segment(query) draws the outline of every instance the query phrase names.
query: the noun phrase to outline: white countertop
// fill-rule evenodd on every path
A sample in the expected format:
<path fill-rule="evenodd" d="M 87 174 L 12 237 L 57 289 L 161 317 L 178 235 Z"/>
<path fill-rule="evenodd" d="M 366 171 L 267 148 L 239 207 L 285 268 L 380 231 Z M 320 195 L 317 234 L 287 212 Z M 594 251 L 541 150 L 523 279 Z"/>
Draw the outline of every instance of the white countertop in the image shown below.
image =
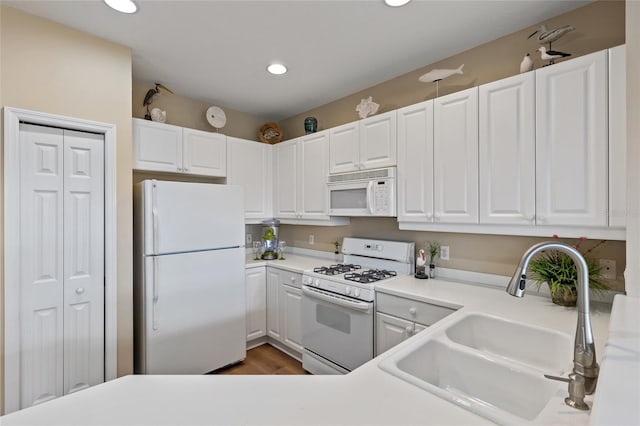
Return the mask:
<path fill-rule="evenodd" d="M 225 425 L 308 424 L 390 425 L 409 424 L 492 424 L 489 421 L 382 371 L 377 365 L 384 358 L 419 339 L 464 312 L 478 311 L 562 331 L 574 336 L 577 318 L 576 309 L 554 306 L 549 299 L 529 294 L 521 299 L 509 296 L 504 290 L 435 279 L 418 280 L 408 276 L 378 284 L 378 291 L 447 306 L 464 306 L 459 311 L 345 376 L 127 376 L 3 417 L 0 421 L 1 425 L 36 424 L 55 425 L 129 424 L 152 425 L 191 424 Z M 287 261 L 248 261 L 247 268 L 268 265 L 297 272 L 332 261 L 287 253 Z M 591 313 L 598 359 L 602 360 L 609 327 L 609 311 L 607 305 L 595 305 Z M 561 424 L 586 424 L 590 420 L 587 414 L 566 407 L 558 407 L 558 412 L 564 413 Z M 609 389 L 606 364 L 596 394 Z M 638 323 L 636 318 L 633 329 L 637 336 Z M 607 347 L 608 358 L 612 349 Z"/>

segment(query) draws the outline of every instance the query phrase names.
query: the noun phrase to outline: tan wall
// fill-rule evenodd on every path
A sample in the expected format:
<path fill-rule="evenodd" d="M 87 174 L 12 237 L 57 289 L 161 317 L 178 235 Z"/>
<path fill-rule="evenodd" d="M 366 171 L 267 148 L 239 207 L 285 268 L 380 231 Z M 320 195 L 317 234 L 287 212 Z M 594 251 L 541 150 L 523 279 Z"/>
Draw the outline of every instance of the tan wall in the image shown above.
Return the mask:
<path fill-rule="evenodd" d="M 342 238 L 348 236 L 397 240 L 415 242 L 417 248 L 425 248 L 428 241 L 435 241 L 450 247 L 450 261 L 438 260 L 437 264 L 442 267 L 502 275 L 511 275 L 525 250 L 535 243 L 549 240 L 549 238 L 471 234 L 431 232 L 399 231 L 396 218 L 352 218 L 349 226 L 330 227 L 291 225 L 280 225 L 279 238 L 285 240 L 289 246 L 334 252 L 334 241 L 342 242 Z M 616 260 L 618 279 L 608 282 L 612 288 L 622 291 L 624 287 L 623 273 L 625 266 L 625 241 L 607 241 L 588 254 L 594 259 L 611 259 Z M 584 252 L 598 244 L 601 240 L 587 240 L 580 244 L 580 249 Z M 315 245 L 308 245 L 309 234 L 314 234 Z M 576 245 L 577 240 L 568 239 L 562 240 Z"/>
<path fill-rule="evenodd" d="M 287 139 L 295 138 L 304 134 L 304 117 L 313 116 L 317 118 L 319 131 L 359 119 L 355 108 L 362 98 L 373 96 L 374 101 L 380 104 L 380 112 L 385 112 L 436 97 L 436 83 L 420 83 L 417 78 L 432 69 L 455 68 L 464 63 L 464 75 L 455 75 L 440 82 L 439 96 L 507 77 L 519 73 L 519 65 L 525 53 L 530 51 L 536 69 L 542 65 L 539 54 L 536 50 L 539 46 L 536 41 L 526 39 L 532 32 L 539 28 L 538 24 L 429 65 L 317 108 L 304 112 L 280 122 L 284 134 Z M 622 44 L 625 40 L 625 1 L 598 1 L 591 4 L 545 21 L 549 28 L 570 24 L 577 28 L 552 45 L 553 49 L 570 53 L 575 57 Z"/>
<path fill-rule="evenodd" d="M 167 112 L 167 123 L 190 128 L 207 131 L 216 131 L 206 120 L 205 113 L 212 103 L 169 93 L 164 90 L 154 98 L 151 107 L 157 107 Z M 219 131 L 226 135 L 251 140 L 258 141 L 258 133 L 260 126 L 271 120 L 237 111 L 218 105 L 226 112 L 227 124 Z M 134 82 L 132 95 L 133 105 L 133 117 L 144 118 L 147 109 L 143 105 L 144 98 L 148 90 L 153 87 L 152 83 Z"/>
<path fill-rule="evenodd" d="M 626 32 L 627 42 L 626 46 L 627 72 L 627 180 L 627 198 L 628 202 L 627 211 L 627 261 L 629 266 L 626 272 L 627 291 L 629 295 L 640 298 L 640 264 L 638 260 L 640 256 L 640 187 L 638 183 L 640 179 L 640 122 L 638 118 L 640 114 L 640 73 L 640 1 L 635 0 L 626 2 Z"/>
<path fill-rule="evenodd" d="M 132 261 L 131 120 L 131 53 L 129 48 L 117 45 L 5 6 L 0 6 L 1 15 L 0 36 L 1 42 L 0 105 L 41 111 L 49 113 L 115 124 L 117 128 L 117 200 L 118 256 L 117 260 L 118 304 L 118 375 L 132 373 Z M 3 271 L 0 275 L 0 295 L 4 292 Z M 4 330 L 4 311 L 0 315 L 0 330 Z M 0 304 L 1 312 L 4 305 Z"/>

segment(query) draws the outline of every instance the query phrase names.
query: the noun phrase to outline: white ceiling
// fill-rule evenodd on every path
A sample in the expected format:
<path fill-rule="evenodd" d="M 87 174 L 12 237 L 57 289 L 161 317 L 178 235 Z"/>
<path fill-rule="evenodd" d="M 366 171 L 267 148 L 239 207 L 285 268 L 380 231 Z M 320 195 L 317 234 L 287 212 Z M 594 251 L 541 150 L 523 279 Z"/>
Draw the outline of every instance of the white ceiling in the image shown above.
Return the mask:
<path fill-rule="evenodd" d="M 137 0 L 139 11 L 129 16 L 113 11 L 100 0 L 34 0 L 24 1 L 2 0 L 2 3 L 130 47 L 133 53 L 133 80 L 144 82 L 160 81 L 178 94 L 275 120 L 287 118 L 435 62 L 470 48 L 532 25 L 585 4 L 590 1 L 553 0 L 456 1 L 414 0 L 406 6 L 398 8 L 386 7 L 382 0 L 299 0 L 295 1 Z M 279 61 L 289 66 L 289 72 L 282 76 L 268 75 L 265 68 L 271 61 Z"/>

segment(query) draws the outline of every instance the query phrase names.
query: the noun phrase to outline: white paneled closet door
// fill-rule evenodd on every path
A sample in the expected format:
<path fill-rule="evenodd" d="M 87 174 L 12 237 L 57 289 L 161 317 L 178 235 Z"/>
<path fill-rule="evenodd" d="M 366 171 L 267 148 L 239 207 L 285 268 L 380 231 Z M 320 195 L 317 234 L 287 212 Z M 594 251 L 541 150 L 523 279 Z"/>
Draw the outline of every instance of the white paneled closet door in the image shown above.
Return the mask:
<path fill-rule="evenodd" d="M 104 381 L 104 136 L 28 124 L 20 124 L 21 212 L 21 295 L 20 368 L 21 384 L 20 407 L 25 408 Z"/>

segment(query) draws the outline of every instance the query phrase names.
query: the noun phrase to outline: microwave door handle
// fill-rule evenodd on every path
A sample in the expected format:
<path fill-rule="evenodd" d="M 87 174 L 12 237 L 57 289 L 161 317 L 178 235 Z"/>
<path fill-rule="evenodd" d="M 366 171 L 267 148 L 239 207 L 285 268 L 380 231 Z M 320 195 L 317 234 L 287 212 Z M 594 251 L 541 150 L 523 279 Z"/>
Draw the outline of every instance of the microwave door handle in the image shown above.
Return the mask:
<path fill-rule="evenodd" d="M 375 199 L 373 195 L 374 183 L 376 182 L 372 181 L 369 181 L 368 184 L 367 188 L 368 208 L 370 215 L 374 215 L 374 205 Z"/>

